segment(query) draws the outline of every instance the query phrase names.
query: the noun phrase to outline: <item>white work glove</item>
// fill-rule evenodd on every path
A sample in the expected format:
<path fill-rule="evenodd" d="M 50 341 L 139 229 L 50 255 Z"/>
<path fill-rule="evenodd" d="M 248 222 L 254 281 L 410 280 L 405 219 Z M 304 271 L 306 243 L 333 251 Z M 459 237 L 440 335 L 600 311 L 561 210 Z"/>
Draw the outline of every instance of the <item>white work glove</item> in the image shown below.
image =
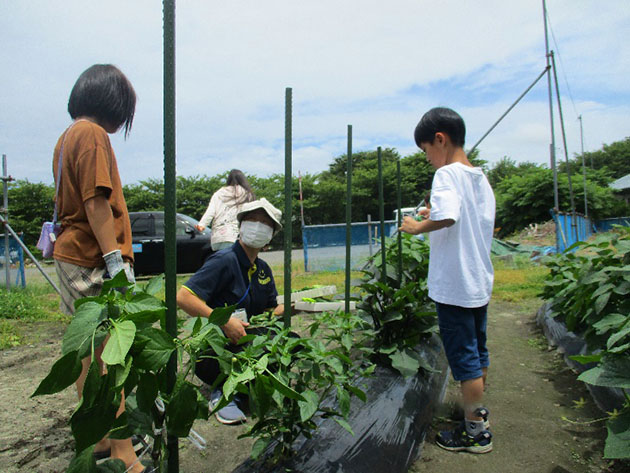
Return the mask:
<path fill-rule="evenodd" d="M 128 281 L 135 284 L 135 278 L 133 272 L 129 263 L 124 263 L 122 257 L 121 250 L 117 249 L 104 255 L 103 256 L 107 269 L 110 279 L 117 275 L 120 271 L 124 271 Z"/>

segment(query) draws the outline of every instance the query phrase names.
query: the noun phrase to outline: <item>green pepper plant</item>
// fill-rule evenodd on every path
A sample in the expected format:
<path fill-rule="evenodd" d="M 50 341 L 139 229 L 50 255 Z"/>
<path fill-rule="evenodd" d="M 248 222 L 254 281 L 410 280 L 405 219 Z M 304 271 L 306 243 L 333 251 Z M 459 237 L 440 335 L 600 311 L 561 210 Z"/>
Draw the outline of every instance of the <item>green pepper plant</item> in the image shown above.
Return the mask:
<path fill-rule="evenodd" d="M 288 330 L 281 328 L 277 319 L 269 322 L 267 335 L 242 337 L 241 343 L 250 342 L 241 353 L 234 354 L 225 348 L 228 342 L 219 327 L 227 322 L 236 306 L 215 308 L 208 319 L 191 319 L 192 330 L 181 330 L 176 338 L 165 331 L 165 304 L 156 296 L 163 288 L 163 278 L 155 278 L 143 287 L 130 284 L 122 272 L 105 283 L 99 296 L 80 299 L 75 302 L 75 314 L 63 337 L 61 357 L 55 362 L 32 396 L 57 393 L 74 384 L 81 373 L 81 359 L 92 357 L 80 400 L 70 420 L 71 431 L 75 440 L 75 455 L 67 469 L 67 473 L 123 473 L 126 467 L 121 460 L 110 459 L 97 466 L 93 456 L 94 444 L 107 435 L 111 438 L 127 438 L 133 434 L 153 436 L 152 457 L 154 467 L 163 468 L 167 459 L 165 446 L 167 434 L 178 437 L 187 437 L 195 420 L 209 418 L 208 402 L 193 380 L 195 362 L 211 349 L 225 374 L 224 397 L 215 409 L 220 409 L 239 391 L 249 394 L 257 422 L 245 436 L 257 437 L 252 454 L 257 456 L 274 437 L 278 439 L 274 458 L 290 454 L 290 444 L 301 434 L 308 437 L 317 426 L 315 416 L 333 418 L 350 431 L 346 421 L 351 395 L 365 400 L 365 393 L 354 385 L 360 377 L 368 375 L 374 367 L 350 353 L 364 346 L 363 320 L 346 314 L 322 315 L 310 326 L 310 337 L 290 337 Z M 174 352 L 180 368 L 172 391 L 168 393 L 166 367 Z M 94 357 L 95 350 L 107 340 L 101 358 L 105 369 L 101 369 Z M 329 406 L 322 401 L 334 390 L 336 397 L 336 407 Z M 116 414 L 125 392 L 125 412 L 117 418 Z"/>
<path fill-rule="evenodd" d="M 568 329 L 582 336 L 587 343 L 590 354 L 571 357 L 582 363 L 596 362 L 597 366 L 582 373 L 577 379 L 590 384 L 621 389 L 626 399 L 621 409 L 610 413 L 607 422 L 608 435 L 605 443 L 604 456 L 611 459 L 630 458 L 630 296 L 630 229 L 616 226 L 615 231 L 597 236 L 592 242 L 577 242 L 563 253 L 546 258 L 545 263 L 550 269 L 541 296 L 551 303 L 552 315 L 562 318 Z"/>
<path fill-rule="evenodd" d="M 257 439 L 252 446 L 252 457 L 256 460 L 269 446 L 270 454 L 267 461 L 274 463 L 293 454 L 292 445 L 299 436 L 310 438 L 318 427 L 320 419 L 330 418 L 352 434 L 352 429 L 347 420 L 350 409 L 350 399 L 354 396 L 365 402 L 366 394 L 358 385 L 360 381 L 373 372 L 375 366 L 363 358 L 363 353 L 372 351 L 368 346 L 371 335 L 368 324 L 358 316 L 340 312 L 316 314 L 307 329 L 309 335 L 301 337 L 284 327 L 279 319 L 268 314 L 252 317 L 250 327 L 263 329 L 262 335 L 248 335 L 239 343 L 248 342 L 240 353 L 225 352 L 216 356 L 224 374 L 223 399 L 215 409 L 220 409 L 236 392 L 247 393 L 252 416 L 257 421 L 240 437 L 252 437 Z"/>
<path fill-rule="evenodd" d="M 363 296 L 356 306 L 372 320 L 375 332 L 374 349 L 377 356 L 405 376 L 413 376 L 421 368 L 428 371 L 432 370 L 416 348 L 419 343 L 437 332 L 437 318 L 432 303 L 428 297 L 427 279 L 428 271 L 429 247 L 427 242 L 409 234 L 401 234 L 402 250 L 401 254 L 396 239 L 387 237 L 385 245 L 385 268 L 383 268 L 381 249 L 371 257 L 362 271 L 363 275 L 361 282 L 358 286 Z M 402 256 L 402 272 L 400 276 L 397 269 L 400 253 Z M 383 280 L 383 270 L 386 270 L 386 281 Z"/>

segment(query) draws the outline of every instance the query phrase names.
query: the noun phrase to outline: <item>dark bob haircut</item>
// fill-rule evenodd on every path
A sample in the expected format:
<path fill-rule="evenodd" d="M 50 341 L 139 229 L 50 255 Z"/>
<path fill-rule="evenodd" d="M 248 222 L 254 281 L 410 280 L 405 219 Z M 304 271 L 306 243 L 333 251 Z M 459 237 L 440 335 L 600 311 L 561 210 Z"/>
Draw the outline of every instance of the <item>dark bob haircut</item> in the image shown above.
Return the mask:
<path fill-rule="evenodd" d="M 464 148 L 466 130 L 464 121 L 460 115 L 451 109 L 442 107 L 436 107 L 425 113 L 418 124 L 415 129 L 414 136 L 415 141 L 418 147 L 423 143 L 433 143 L 435 138 L 435 133 L 441 132 L 448 135 L 453 145 Z"/>
<path fill-rule="evenodd" d="M 119 129 L 124 125 L 126 137 L 131 129 L 135 111 L 136 99 L 135 91 L 127 77 L 115 66 L 108 64 L 96 64 L 84 71 L 73 86 L 68 103 L 68 112 L 73 119 L 83 116 L 92 117 L 100 122 Z"/>

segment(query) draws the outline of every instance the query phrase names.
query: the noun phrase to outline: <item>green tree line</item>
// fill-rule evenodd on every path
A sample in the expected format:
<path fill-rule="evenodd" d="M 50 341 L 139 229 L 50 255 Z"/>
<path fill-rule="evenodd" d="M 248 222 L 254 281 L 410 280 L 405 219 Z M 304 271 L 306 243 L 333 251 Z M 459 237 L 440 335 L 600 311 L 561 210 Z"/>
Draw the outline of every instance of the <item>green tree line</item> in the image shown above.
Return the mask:
<path fill-rule="evenodd" d="M 531 224 L 545 222 L 551 218 L 549 211 L 554 206 L 553 185 L 553 171 L 546 166 L 529 162 L 518 163 L 506 156 L 491 166 L 475 152 L 470 158 L 475 165 L 483 167 L 495 192 L 497 203 L 496 225 L 500 236 L 506 236 Z M 589 215 L 594 219 L 630 215 L 630 209 L 607 185 L 614 180 L 630 173 L 630 138 L 603 146 L 601 150 L 585 153 Z M 301 177 L 304 219 L 306 225 L 345 222 L 347 155 L 340 155 L 334 159 L 327 170 L 316 174 L 306 174 Z M 403 157 L 393 148 L 382 149 L 385 210 L 385 218 L 390 219 L 396 207 L 397 184 L 396 169 L 399 160 L 401 169 L 402 207 L 417 206 L 429 191 L 434 172 L 422 151 Z M 14 230 L 24 232 L 24 240 L 30 248 L 34 248 L 43 222 L 51 218 L 53 211 L 54 186 L 19 180 L 10 184 L 9 193 L 10 224 Z M 377 151 L 362 151 L 352 154 L 352 221 L 365 221 L 369 213 L 374 221 L 378 218 Z M 179 212 L 198 219 L 202 216 L 213 193 L 226 183 L 227 171 L 215 176 L 178 176 L 176 183 L 177 208 Z M 129 211 L 162 210 L 164 186 L 163 179 L 149 179 L 123 187 Z M 582 156 L 578 155 L 568 163 L 558 165 L 558 179 L 560 210 L 570 211 L 567 169 L 572 173 L 574 197 L 577 212 L 584 213 L 584 190 L 582 174 Z M 257 196 L 265 198 L 284 211 L 284 177 L 281 173 L 265 177 L 247 175 Z M 301 245 L 300 207 L 298 178 L 293 176 L 292 225 L 294 245 Z M 282 236 L 274 238 L 275 245 L 281 245 L 283 240 Z"/>

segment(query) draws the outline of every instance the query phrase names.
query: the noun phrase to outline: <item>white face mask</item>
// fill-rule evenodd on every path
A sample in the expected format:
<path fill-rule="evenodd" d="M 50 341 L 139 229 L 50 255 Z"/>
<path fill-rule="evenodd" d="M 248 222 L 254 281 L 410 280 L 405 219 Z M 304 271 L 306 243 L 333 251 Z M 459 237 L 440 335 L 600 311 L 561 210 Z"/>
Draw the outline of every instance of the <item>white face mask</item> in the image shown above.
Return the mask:
<path fill-rule="evenodd" d="M 241 222 L 240 231 L 240 240 L 246 245 L 252 248 L 261 249 L 270 242 L 273 235 L 273 228 L 264 223 L 253 221 L 245 220 Z"/>

